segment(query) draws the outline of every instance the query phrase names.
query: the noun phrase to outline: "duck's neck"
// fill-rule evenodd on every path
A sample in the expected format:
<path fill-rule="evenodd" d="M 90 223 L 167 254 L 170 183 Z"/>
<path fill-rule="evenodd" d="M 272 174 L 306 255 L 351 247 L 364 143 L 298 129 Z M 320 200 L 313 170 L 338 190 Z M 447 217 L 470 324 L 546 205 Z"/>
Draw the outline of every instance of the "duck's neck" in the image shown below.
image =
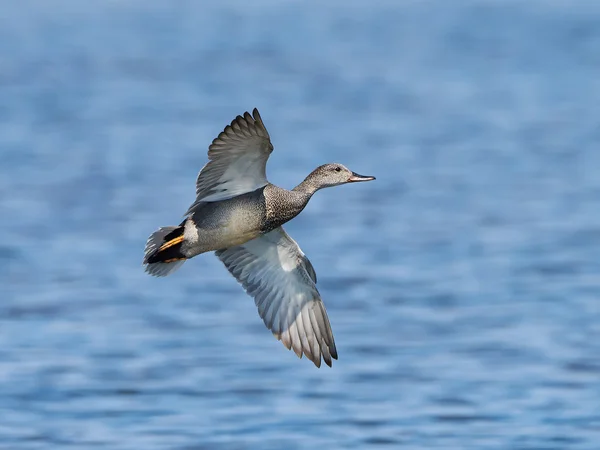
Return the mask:
<path fill-rule="evenodd" d="M 263 192 L 266 202 L 266 213 L 265 222 L 262 227 L 262 232 L 268 232 L 284 224 L 298 215 L 304 209 L 315 190 L 311 192 L 299 189 L 302 184 L 290 191 L 273 185 L 268 185 Z"/>
<path fill-rule="evenodd" d="M 300 184 L 293 189 L 293 191 L 301 193 L 307 195 L 307 202 L 316 191 L 321 188 L 314 182 L 314 178 L 311 177 L 312 173 L 304 179 Z"/>

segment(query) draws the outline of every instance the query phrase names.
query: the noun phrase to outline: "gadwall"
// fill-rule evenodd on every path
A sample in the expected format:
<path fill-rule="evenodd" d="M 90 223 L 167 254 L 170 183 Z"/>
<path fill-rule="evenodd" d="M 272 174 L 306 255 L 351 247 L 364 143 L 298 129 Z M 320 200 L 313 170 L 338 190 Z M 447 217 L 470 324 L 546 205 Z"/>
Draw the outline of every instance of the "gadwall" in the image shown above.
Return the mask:
<path fill-rule="evenodd" d="M 304 355 L 320 368 L 321 357 L 329 367 L 338 356 L 328 317 L 316 285 L 317 279 L 313 266 L 294 240 L 283 230 L 282 225 L 298 215 L 305 207 L 313 194 L 319 189 L 348 183 L 374 180 L 375 177 L 358 175 L 340 164 L 326 164 L 317 168 L 292 190 L 286 190 L 269 183 L 266 177 L 266 162 L 274 148 L 258 111 L 254 108 L 252 116 L 247 112 L 235 118 L 211 144 L 208 153 L 209 162 L 200 171 L 196 183 L 197 198 L 185 214 L 186 218 L 179 226 L 162 227 L 150 236 L 145 247 L 144 265 L 147 272 L 155 276 L 165 276 L 171 274 L 187 260 L 202 253 L 213 251 L 229 271 L 254 299 L 260 315 L 267 327 L 288 349 L 292 348 L 300 358 Z"/>

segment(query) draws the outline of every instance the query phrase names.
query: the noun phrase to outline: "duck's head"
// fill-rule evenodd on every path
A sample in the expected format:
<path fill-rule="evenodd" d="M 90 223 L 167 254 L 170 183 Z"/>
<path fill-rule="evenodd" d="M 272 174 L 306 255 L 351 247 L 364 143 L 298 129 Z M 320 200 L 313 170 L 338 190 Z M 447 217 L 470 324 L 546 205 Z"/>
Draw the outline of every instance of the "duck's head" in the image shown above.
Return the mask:
<path fill-rule="evenodd" d="M 306 181 L 308 181 L 317 189 L 335 186 L 348 183 L 368 181 L 375 180 L 376 177 L 360 175 L 350 170 L 341 164 L 335 163 L 321 165 L 316 169 L 307 177 Z"/>

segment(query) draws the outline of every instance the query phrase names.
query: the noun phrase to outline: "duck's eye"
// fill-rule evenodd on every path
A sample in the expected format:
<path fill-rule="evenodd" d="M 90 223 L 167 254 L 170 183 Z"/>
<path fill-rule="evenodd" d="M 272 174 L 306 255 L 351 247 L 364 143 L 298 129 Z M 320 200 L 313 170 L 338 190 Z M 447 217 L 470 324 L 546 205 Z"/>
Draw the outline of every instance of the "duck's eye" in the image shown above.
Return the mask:
<path fill-rule="evenodd" d="M 335 170 L 336 172 L 340 172 L 341 170 L 341 168 L 340 167 L 336 167 Z"/>

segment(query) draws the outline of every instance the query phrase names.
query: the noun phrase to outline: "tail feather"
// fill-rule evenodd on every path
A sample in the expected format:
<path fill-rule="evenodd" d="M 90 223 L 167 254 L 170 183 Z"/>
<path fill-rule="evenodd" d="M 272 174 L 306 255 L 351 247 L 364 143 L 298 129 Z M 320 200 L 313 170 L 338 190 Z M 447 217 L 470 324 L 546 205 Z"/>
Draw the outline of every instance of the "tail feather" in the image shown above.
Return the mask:
<path fill-rule="evenodd" d="M 184 230 L 182 226 L 170 226 L 163 227 L 153 233 L 149 238 L 146 244 L 143 265 L 144 263 L 146 272 L 154 276 L 166 276 L 179 269 L 187 258 L 180 252 L 183 239 L 183 232 Z"/>

